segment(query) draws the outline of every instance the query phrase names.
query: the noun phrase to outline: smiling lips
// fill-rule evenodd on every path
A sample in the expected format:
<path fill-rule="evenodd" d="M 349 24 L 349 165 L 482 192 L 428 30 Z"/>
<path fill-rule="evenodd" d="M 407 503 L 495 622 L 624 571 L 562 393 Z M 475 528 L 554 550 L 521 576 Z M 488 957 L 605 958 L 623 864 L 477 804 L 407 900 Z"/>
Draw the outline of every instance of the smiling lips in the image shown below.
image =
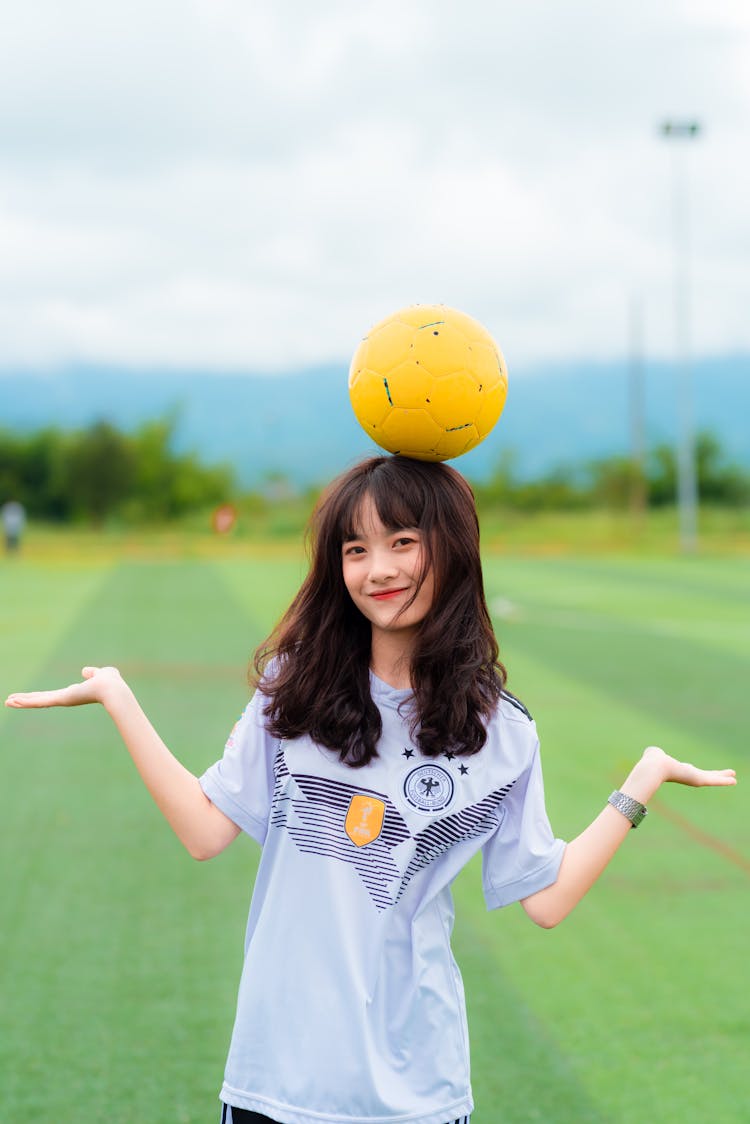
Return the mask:
<path fill-rule="evenodd" d="M 402 588 L 391 589 L 373 593 L 369 595 L 373 600 L 381 601 L 388 600 L 406 591 Z"/>

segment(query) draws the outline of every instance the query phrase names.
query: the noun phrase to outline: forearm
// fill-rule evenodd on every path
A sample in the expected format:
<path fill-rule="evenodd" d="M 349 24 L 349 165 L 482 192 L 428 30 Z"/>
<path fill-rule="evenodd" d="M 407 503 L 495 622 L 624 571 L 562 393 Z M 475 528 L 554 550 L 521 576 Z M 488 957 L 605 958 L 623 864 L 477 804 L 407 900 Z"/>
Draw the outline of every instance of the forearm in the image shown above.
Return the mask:
<path fill-rule="evenodd" d="M 196 776 L 182 765 L 163 742 L 143 711 L 131 689 L 123 681 L 103 699 L 103 704 L 113 720 L 147 789 L 177 836 L 192 856 L 198 859 L 210 858 L 224 848 L 239 831 L 211 802 L 204 793 Z"/>
<path fill-rule="evenodd" d="M 567 845 L 556 883 L 523 900 L 522 904 L 528 915 L 538 924 L 546 928 L 553 927 L 568 915 L 598 879 L 632 830 L 631 822 L 619 811 L 607 804 L 589 826 Z M 644 755 L 621 786 L 621 791 L 646 805 L 666 778 L 660 760 Z"/>

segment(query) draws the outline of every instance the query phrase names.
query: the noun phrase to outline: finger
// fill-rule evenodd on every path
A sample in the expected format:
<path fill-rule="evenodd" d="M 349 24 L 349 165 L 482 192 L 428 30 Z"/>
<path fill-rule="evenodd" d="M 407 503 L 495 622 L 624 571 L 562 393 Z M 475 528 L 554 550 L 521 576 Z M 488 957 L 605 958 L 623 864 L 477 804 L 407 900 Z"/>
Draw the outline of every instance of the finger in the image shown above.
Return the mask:
<path fill-rule="evenodd" d="M 697 786 L 725 786 L 736 785 L 737 781 L 736 777 L 736 773 L 734 769 L 715 770 L 705 770 L 697 768 L 693 766 L 688 766 L 690 773 L 687 779 L 687 783 Z"/>
<path fill-rule="evenodd" d="M 8 696 L 5 703 L 6 707 L 19 709 L 34 708 L 43 708 L 62 704 L 60 697 L 63 693 L 62 691 L 41 691 L 37 692 L 14 693 Z"/>
<path fill-rule="evenodd" d="M 732 769 L 726 769 L 724 770 L 716 770 L 712 772 L 712 784 L 723 785 L 732 785 L 737 783 L 736 772 Z"/>
<path fill-rule="evenodd" d="M 118 669 L 113 666 L 108 665 L 104 666 L 87 666 L 82 669 L 82 677 L 87 680 L 101 674 L 109 676 L 121 677 Z"/>
<path fill-rule="evenodd" d="M 5 705 L 11 708 L 21 709 L 42 708 L 61 706 L 73 706 L 93 702 L 87 684 L 81 683 L 71 685 L 61 689 L 44 691 L 14 693 L 9 696 Z"/>

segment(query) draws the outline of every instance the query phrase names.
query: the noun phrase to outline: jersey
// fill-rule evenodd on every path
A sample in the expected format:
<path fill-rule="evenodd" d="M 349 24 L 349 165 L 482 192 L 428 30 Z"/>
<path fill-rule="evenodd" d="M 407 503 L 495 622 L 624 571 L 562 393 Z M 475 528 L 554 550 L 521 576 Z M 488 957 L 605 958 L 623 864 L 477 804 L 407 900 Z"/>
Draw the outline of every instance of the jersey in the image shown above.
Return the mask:
<path fill-rule="evenodd" d="M 204 791 L 214 804 L 263 846 L 248 918 L 237 1011 L 220 1099 L 288 1124 L 443 1124 L 472 1111 L 467 1023 L 461 976 L 449 946 L 454 917 L 450 883 L 481 848 L 483 889 L 488 908 L 503 907 L 556 881 L 565 843 L 554 837 L 546 814 L 536 726 L 518 702 L 506 694 L 488 725 L 486 746 L 474 756 L 424 757 L 410 737 L 408 715 L 411 692 L 396 690 L 372 676 L 370 691 L 383 719 L 377 757 L 360 769 L 348 767 L 331 751 L 305 737 L 283 742 L 268 733 L 263 716 L 264 696 L 257 692 L 230 736 L 223 755 L 200 779 Z"/>

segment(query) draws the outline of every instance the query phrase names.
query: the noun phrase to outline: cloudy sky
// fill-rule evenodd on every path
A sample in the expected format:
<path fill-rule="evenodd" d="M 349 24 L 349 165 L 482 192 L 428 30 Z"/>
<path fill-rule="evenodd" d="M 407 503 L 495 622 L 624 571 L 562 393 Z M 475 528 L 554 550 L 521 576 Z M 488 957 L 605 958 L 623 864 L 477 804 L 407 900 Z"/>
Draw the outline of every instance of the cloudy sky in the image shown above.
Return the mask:
<path fill-rule="evenodd" d="M 560 358 L 617 356 L 628 350 L 630 308 L 642 308 L 645 348 L 666 357 L 674 351 L 673 216 L 688 207 L 693 348 L 699 355 L 750 351 L 750 6 L 746 0 L 177 0 L 134 0 L 118 5 L 85 0 L 6 0 L 0 33 L 0 369 L 85 363 L 272 371 L 348 358 L 370 324 L 405 304 L 441 302 L 470 311 L 494 332 L 511 365 L 525 367 Z M 699 120 L 703 131 L 694 141 L 664 141 L 657 130 L 664 118 Z"/>

